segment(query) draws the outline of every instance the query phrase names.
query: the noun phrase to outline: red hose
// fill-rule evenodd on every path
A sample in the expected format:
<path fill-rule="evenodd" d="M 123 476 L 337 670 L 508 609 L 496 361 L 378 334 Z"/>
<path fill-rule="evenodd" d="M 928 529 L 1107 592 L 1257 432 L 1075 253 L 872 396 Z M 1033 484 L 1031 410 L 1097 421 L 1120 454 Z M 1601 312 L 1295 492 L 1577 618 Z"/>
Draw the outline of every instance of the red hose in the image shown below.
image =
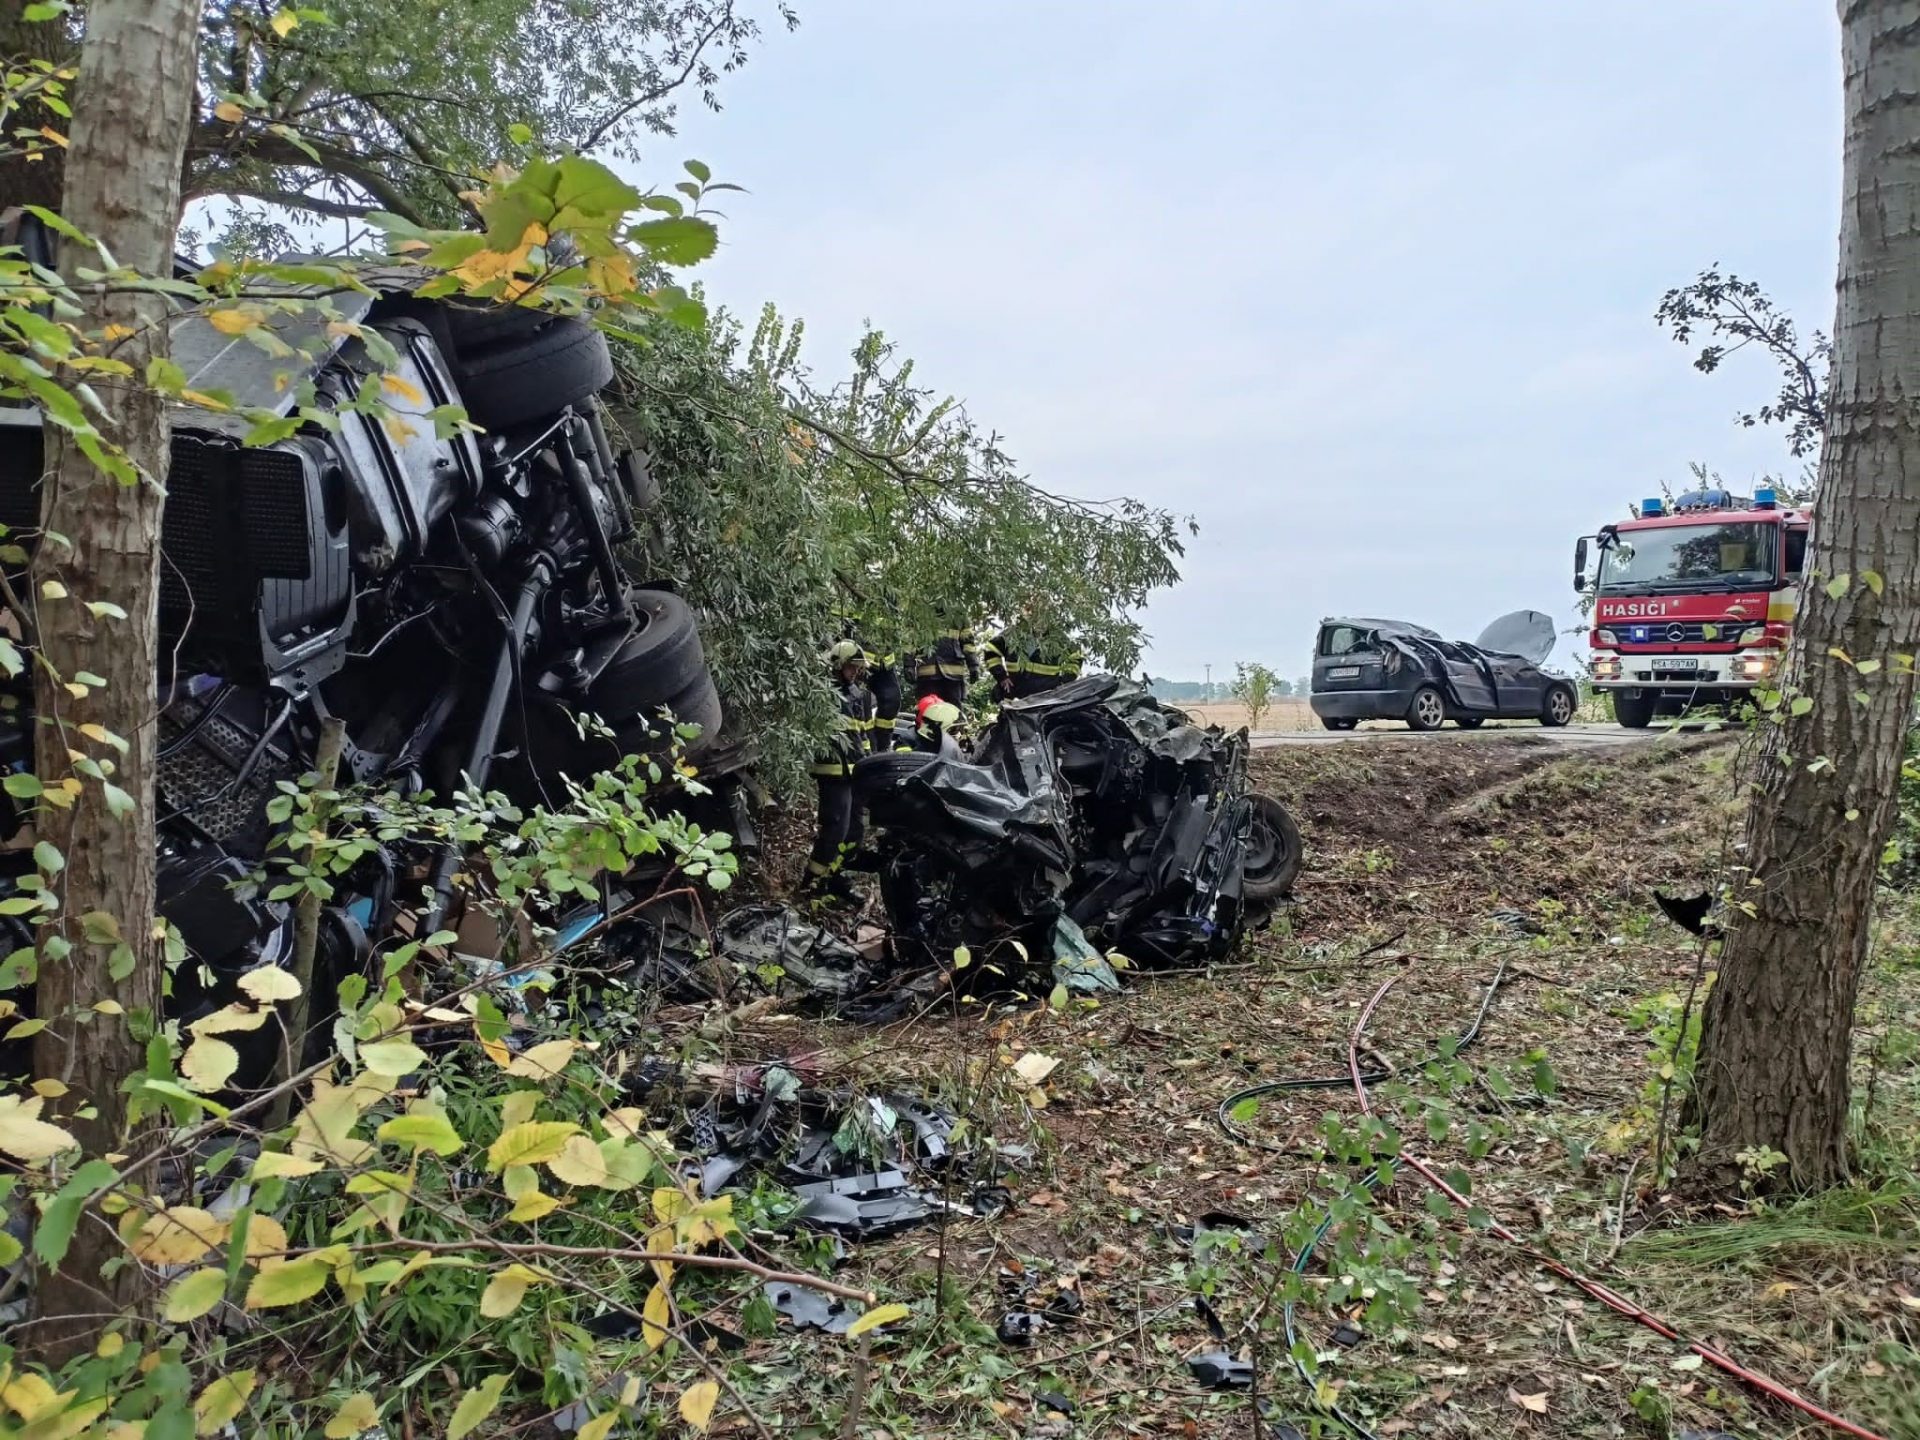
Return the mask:
<path fill-rule="evenodd" d="M 1711 1347 L 1686 1338 L 1666 1322 L 1602 1284 L 1573 1271 L 1563 1263 L 1535 1249 L 1498 1221 L 1490 1221 L 1488 1228 L 1545 1269 L 1572 1284 L 1617 1313 L 1636 1322 L 1671 1341 L 1682 1343 L 1701 1359 L 1750 1386 L 1858 1440 L 1887 1440 L 1878 1434 L 1819 1407 L 1786 1386 L 1744 1366 Z M 1373 1113 L 1360 1065 L 1360 1048 L 1366 1027 L 1380 1001 L 1400 978 L 1404 971 L 1389 976 L 1376 990 L 1359 1015 L 1348 1045 L 1349 1071 L 1362 1114 L 1372 1117 Z M 1400 1158 L 1430 1185 L 1464 1211 L 1471 1203 L 1448 1183 L 1427 1162 L 1405 1150 Z"/>

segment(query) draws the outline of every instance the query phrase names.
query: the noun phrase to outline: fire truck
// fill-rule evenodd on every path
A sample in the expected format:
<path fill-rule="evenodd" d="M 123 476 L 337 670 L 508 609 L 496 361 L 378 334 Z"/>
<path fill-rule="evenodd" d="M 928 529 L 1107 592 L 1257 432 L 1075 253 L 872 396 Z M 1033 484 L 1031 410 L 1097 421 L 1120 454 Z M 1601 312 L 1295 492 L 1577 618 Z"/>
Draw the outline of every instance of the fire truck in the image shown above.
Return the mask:
<path fill-rule="evenodd" d="M 1644 499 L 1634 517 L 1579 539 L 1575 554 L 1575 589 L 1592 595 L 1591 670 L 1594 687 L 1611 695 L 1615 718 L 1623 727 L 1644 728 L 1660 715 L 1677 715 L 1694 706 L 1728 704 L 1773 679 L 1784 660 L 1811 528 L 1811 509 L 1782 506 L 1772 488 L 1758 488 L 1750 498 L 1720 489 L 1696 489 L 1673 500 Z"/>

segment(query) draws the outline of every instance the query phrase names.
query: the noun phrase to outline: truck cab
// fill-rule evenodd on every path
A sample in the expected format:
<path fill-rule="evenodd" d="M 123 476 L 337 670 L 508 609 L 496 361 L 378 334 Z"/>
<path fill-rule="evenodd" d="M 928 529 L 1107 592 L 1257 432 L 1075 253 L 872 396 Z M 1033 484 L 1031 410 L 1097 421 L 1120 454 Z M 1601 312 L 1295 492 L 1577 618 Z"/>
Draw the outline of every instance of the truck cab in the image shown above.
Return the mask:
<path fill-rule="evenodd" d="M 1678 714 L 1693 706 L 1732 703 L 1775 679 L 1784 660 L 1811 530 L 1811 509 L 1782 506 L 1773 490 L 1762 487 L 1750 498 L 1718 489 L 1691 490 L 1670 503 L 1660 499 L 1642 500 L 1634 517 L 1578 540 L 1575 555 L 1575 588 L 1594 597 L 1589 659 L 1594 687 L 1610 695 L 1618 724 L 1643 729 L 1659 714 Z"/>

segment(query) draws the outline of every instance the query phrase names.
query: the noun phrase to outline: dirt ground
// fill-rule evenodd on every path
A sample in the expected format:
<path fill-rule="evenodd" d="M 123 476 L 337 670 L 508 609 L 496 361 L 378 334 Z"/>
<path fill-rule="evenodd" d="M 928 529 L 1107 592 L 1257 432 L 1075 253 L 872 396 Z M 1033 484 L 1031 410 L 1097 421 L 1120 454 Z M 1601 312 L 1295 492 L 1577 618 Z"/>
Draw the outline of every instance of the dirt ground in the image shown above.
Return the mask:
<path fill-rule="evenodd" d="M 725 1041 L 739 1058 L 787 1057 L 854 1086 L 915 1086 L 961 1109 L 976 1134 L 1027 1158 L 1013 1176 L 1014 1208 L 996 1220 L 960 1219 L 850 1251 L 838 1274 L 915 1305 L 915 1322 L 873 1352 L 861 1436 L 1484 1437 L 1808 1437 L 1831 1432 L 1704 1365 L 1698 1354 L 1620 1318 L 1485 1229 L 1491 1221 L 1890 1440 L 1920 1436 L 1920 1184 L 1914 1180 L 1920 999 L 1913 905 L 1891 899 L 1862 1011 L 1862 1165 L 1859 1185 L 1833 1196 L 1681 1212 L 1654 1181 L 1666 1034 L 1701 960 L 1695 941 L 1656 916 L 1652 888 L 1691 894 L 1712 871 L 1736 813 L 1729 739 L 1677 736 L 1576 756 L 1515 739 L 1279 749 L 1255 756 L 1255 780 L 1296 808 L 1310 849 L 1296 905 L 1231 963 L 1183 975 L 1128 975 L 1123 995 L 1063 1008 L 958 1004 L 887 1030 L 762 1015 Z M 835 1436 L 854 1350 L 784 1333 L 750 1357 L 780 1434 Z M 1029 1344 L 1004 1345 L 993 1332 L 1019 1292 L 1036 1308 L 1065 1288 L 1080 1296 L 1082 1314 L 1044 1323 Z M 1366 1131 L 1346 1071 L 1359 1015 L 1378 1000 L 1356 1054 L 1390 1075 L 1368 1089 L 1387 1131 Z M 1255 1390 L 1212 1391 L 1195 1380 L 1188 1357 L 1223 1348 L 1252 1363 Z M 1390 1156 L 1420 1152 L 1470 1196 L 1464 1215 Z M 1221 1116 L 1222 1103 L 1245 1086 L 1295 1077 L 1328 1077 L 1328 1086 L 1259 1096 Z M 1012 1065 L 1030 1052 L 1059 1062 L 1038 1088 L 1017 1080 Z M 1388 1180 L 1372 1200 L 1354 1186 L 1356 1152 Z M 1333 1226 L 1294 1277 L 1292 1258 L 1326 1216 Z M 1454 1048 L 1499 974 L 1476 1044 Z"/>

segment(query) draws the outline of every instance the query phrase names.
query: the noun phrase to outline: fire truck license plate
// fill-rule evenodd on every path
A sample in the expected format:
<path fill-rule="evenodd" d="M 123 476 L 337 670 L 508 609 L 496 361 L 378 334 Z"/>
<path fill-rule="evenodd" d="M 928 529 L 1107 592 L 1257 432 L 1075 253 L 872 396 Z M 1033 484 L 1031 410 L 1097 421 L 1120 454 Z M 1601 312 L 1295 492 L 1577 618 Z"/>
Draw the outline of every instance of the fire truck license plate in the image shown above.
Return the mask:
<path fill-rule="evenodd" d="M 1357 678 L 1360 673 L 1359 667 L 1334 667 L 1327 672 L 1330 679 L 1338 679 Z"/>
<path fill-rule="evenodd" d="M 1699 660 L 1694 657 L 1662 657 L 1654 662 L 1655 671 L 1695 672 L 1699 667 Z"/>

